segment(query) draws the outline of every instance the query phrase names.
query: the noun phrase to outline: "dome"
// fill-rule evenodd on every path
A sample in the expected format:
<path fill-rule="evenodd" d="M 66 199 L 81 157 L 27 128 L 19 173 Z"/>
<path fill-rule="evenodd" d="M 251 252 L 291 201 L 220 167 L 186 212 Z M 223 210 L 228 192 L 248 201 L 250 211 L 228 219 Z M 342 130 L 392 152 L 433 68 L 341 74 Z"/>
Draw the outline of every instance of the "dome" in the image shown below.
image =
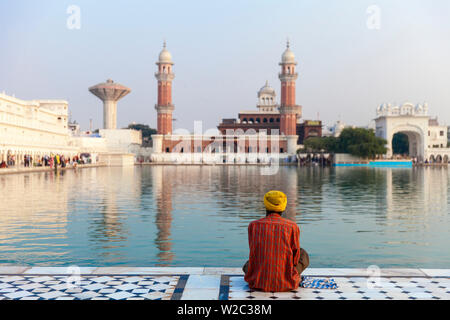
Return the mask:
<path fill-rule="evenodd" d="M 269 85 L 267 80 L 265 84 L 259 91 L 258 94 L 259 97 L 263 95 L 270 95 L 275 96 L 275 90 L 271 87 Z"/>
<path fill-rule="evenodd" d="M 164 41 L 163 49 L 160 54 L 158 62 L 161 63 L 172 63 L 172 56 L 170 52 L 166 49 L 166 44 Z"/>
<path fill-rule="evenodd" d="M 287 46 L 287 47 L 282 56 L 282 63 L 296 63 L 295 60 L 295 54 L 290 49 L 290 45 L 288 41 Z"/>

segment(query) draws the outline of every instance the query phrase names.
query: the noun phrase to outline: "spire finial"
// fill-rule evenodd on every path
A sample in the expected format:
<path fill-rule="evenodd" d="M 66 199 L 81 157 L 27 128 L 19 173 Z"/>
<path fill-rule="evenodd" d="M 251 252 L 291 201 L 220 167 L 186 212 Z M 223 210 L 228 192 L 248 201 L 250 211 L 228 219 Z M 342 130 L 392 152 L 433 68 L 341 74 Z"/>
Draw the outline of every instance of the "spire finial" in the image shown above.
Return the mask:
<path fill-rule="evenodd" d="M 266 84 L 264 85 L 269 86 L 269 84 L 268 80 L 266 80 Z"/>
<path fill-rule="evenodd" d="M 164 38 L 163 45 L 164 50 L 166 47 L 166 41 Z"/>
<path fill-rule="evenodd" d="M 287 37 L 287 48 L 290 48 L 290 44 L 289 37 Z"/>

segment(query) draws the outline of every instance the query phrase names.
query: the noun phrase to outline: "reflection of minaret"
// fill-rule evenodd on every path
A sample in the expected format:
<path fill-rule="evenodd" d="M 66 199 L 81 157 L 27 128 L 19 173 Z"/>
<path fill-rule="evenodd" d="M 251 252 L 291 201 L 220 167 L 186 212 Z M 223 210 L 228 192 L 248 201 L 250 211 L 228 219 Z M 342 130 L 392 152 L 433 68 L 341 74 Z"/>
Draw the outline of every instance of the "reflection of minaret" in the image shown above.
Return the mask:
<path fill-rule="evenodd" d="M 174 253 L 172 251 L 171 233 L 172 211 L 172 178 L 171 173 L 166 172 L 174 168 L 169 167 L 167 168 L 159 166 L 155 166 L 153 172 L 154 181 L 153 184 L 157 207 L 156 218 L 156 226 L 158 230 L 155 242 L 159 250 L 158 256 L 161 266 L 169 266 L 174 257 Z"/>
<path fill-rule="evenodd" d="M 284 185 L 285 190 L 288 201 L 287 202 L 287 208 L 285 214 L 285 218 L 289 219 L 296 222 L 296 213 L 297 207 L 298 191 L 297 184 L 298 180 L 298 176 L 297 172 L 288 171 L 283 183 L 279 185 Z"/>

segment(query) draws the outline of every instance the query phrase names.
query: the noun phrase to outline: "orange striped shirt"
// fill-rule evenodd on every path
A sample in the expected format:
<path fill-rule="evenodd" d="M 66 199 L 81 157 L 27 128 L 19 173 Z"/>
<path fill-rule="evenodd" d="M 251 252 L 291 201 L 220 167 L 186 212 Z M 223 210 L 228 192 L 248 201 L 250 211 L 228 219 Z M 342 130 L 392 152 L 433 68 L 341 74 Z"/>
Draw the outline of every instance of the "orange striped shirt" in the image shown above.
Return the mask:
<path fill-rule="evenodd" d="M 298 225 L 293 221 L 283 218 L 277 214 L 272 214 L 262 219 L 251 222 L 248 228 L 248 233 L 250 252 L 248 267 L 248 271 L 245 276 L 245 280 L 251 289 L 269 292 L 283 292 L 293 290 L 298 288 L 300 281 L 300 276 L 295 266 L 299 263 L 300 253 L 300 244 L 299 240 L 300 232 Z"/>

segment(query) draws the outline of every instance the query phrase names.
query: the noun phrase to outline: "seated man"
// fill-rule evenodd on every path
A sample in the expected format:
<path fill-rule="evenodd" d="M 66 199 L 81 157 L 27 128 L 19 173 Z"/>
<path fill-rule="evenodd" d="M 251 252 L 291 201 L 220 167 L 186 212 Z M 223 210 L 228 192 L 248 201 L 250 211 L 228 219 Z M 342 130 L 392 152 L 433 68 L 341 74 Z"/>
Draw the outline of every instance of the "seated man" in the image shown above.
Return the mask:
<path fill-rule="evenodd" d="M 249 261 L 244 265 L 243 270 L 245 274 L 245 279 L 251 289 L 267 292 L 283 292 L 297 289 L 301 279 L 300 275 L 309 266 L 309 257 L 306 251 L 300 248 L 299 237 L 300 231 L 296 223 L 281 216 L 286 209 L 287 201 L 287 197 L 283 192 L 277 191 L 270 191 L 264 197 L 264 202 L 266 209 L 266 218 L 251 222 L 248 228 L 248 232 L 250 252 Z"/>

